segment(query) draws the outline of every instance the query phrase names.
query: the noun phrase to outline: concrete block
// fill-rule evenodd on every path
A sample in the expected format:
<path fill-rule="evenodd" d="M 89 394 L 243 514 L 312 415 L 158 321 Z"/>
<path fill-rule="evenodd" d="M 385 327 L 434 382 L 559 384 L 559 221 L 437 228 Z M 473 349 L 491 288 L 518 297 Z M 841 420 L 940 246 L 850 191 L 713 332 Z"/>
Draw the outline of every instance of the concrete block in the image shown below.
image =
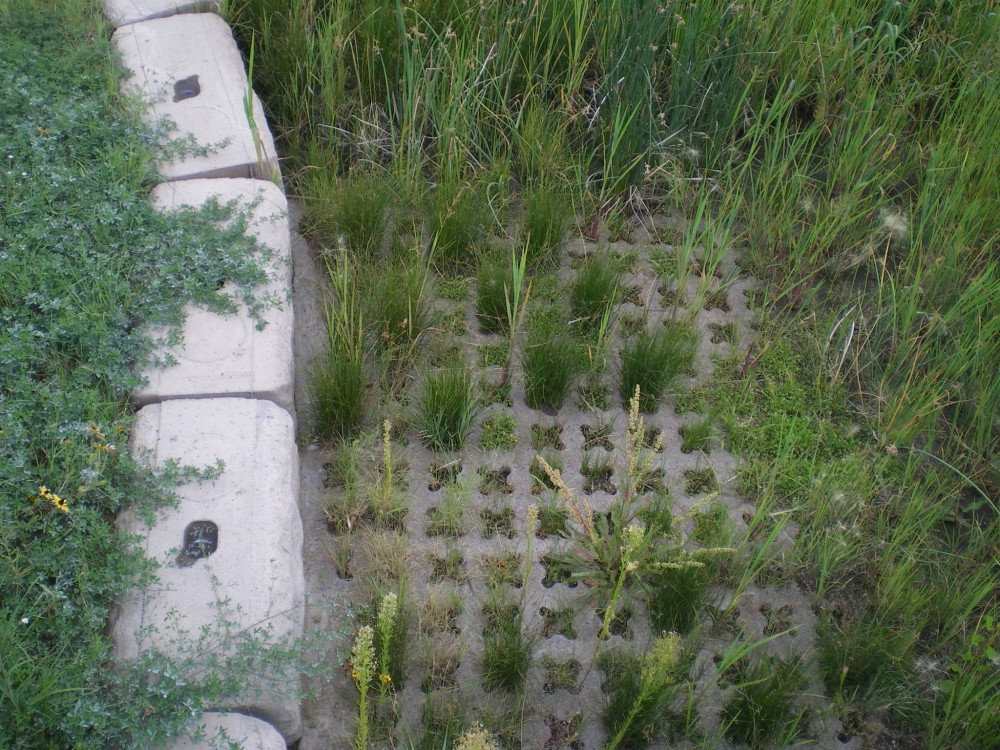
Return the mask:
<path fill-rule="evenodd" d="M 169 16 L 180 13 L 203 12 L 218 12 L 218 3 L 214 0 L 102 0 L 105 13 L 115 26 L 118 27 L 142 21 Z"/>
<path fill-rule="evenodd" d="M 181 465 L 204 467 L 223 461 L 224 470 L 218 479 L 187 483 L 177 489 L 178 507 L 158 509 L 151 528 L 132 512 L 122 513 L 118 523 L 125 533 L 137 535 L 142 553 L 159 563 L 158 581 L 147 589 L 130 592 L 119 601 L 111 628 L 116 657 L 127 661 L 150 649 L 178 657 L 205 632 L 218 636 L 219 648 L 226 649 L 224 632 L 260 629 L 265 638 L 276 640 L 302 635 L 304 613 L 303 532 L 297 504 L 298 462 L 292 419 L 287 412 L 268 401 L 232 398 L 170 401 L 145 407 L 136 414 L 130 451 L 137 460 L 157 468 L 174 459 Z M 290 743 L 301 734 L 301 711 L 297 700 L 290 690 L 298 687 L 297 677 L 278 675 L 256 675 L 243 695 L 224 705 L 270 721 Z"/>
<path fill-rule="evenodd" d="M 280 733 L 272 726 L 264 721 L 240 714 L 228 713 L 205 713 L 191 729 L 188 736 L 169 745 L 167 750 L 218 750 L 231 748 L 231 743 L 236 743 L 241 750 L 286 750 L 286 744 Z"/>
<path fill-rule="evenodd" d="M 142 373 L 149 381 L 134 392 L 134 398 L 141 405 L 176 398 L 252 397 L 271 400 L 290 412 L 294 410 L 293 311 L 290 294 L 292 284 L 287 202 L 281 190 L 270 182 L 245 179 L 198 180 L 159 184 L 153 191 L 152 200 L 159 209 L 172 212 L 184 206 L 199 207 L 214 196 L 223 204 L 236 200 L 242 206 L 255 205 L 249 217 L 249 231 L 263 244 L 275 252 L 275 259 L 265 268 L 271 280 L 261 291 L 284 300 L 280 309 L 269 309 L 262 315 L 266 326 L 260 331 L 241 302 L 236 315 L 221 315 L 190 305 L 182 331 L 182 344 L 177 347 L 160 347 L 155 354 L 158 359 L 169 354 L 177 363 L 168 367 L 147 367 Z M 157 341 L 166 333 L 161 329 L 153 329 L 149 334 Z"/>
<path fill-rule="evenodd" d="M 193 13 L 149 20 L 122 27 L 113 34 L 113 41 L 131 75 L 123 85 L 125 91 L 137 91 L 149 104 L 146 117 L 153 122 L 165 118 L 175 123 L 178 140 L 191 136 L 198 145 L 212 148 L 209 154 L 172 157 L 158 166 L 168 181 L 201 177 L 255 177 L 268 180 L 278 165 L 273 142 L 260 102 L 253 96 L 253 117 L 261 140 L 263 164 L 258 158 L 253 135 L 244 110 L 244 97 L 248 90 L 248 81 L 243 62 L 228 25 L 214 13 Z"/>

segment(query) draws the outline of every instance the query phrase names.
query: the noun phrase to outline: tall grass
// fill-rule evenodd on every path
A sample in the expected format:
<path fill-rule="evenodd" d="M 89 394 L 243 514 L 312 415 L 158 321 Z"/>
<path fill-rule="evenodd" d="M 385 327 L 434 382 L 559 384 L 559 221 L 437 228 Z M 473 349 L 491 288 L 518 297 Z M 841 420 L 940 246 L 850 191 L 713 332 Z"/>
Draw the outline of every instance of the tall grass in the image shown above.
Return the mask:
<path fill-rule="evenodd" d="M 800 525 L 792 554 L 832 603 L 845 598 L 858 606 L 851 618 L 826 620 L 821 635 L 829 692 L 870 707 L 902 705 L 895 718 L 927 731 L 931 748 L 987 736 L 990 726 L 976 717 L 1000 715 L 1000 700 L 981 664 L 996 630 L 997 592 L 981 574 L 1000 538 L 997 518 L 1000 442 L 1000 259 L 1000 179 L 992 165 L 1000 148 L 995 112 L 1000 19 L 992 3 L 817 0 L 809 3 L 655 3 L 648 0 L 538 0 L 377 2 L 373 0 L 232 0 L 229 11 L 247 42 L 256 33 L 255 74 L 295 167 L 330 167 L 339 180 L 358 164 L 375 164 L 392 176 L 409 205 L 450 206 L 460 186 L 485 185 L 479 204 L 493 210 L 480 226 L 503 227 L 502 195 L 523 184 L 565 195 L 585 234 L 599 237 L 604 217 L 652 197 L 672 204 L 696 223 L 676 255 L 679 285 L 698 275 L 698 298 L 712 290 L 712 267 L 730 246 L 765 287 L 755 298 L 763 340 L 722 383 L 729 436 L 752 460 L 741 476 L 742 490 Z M 911 668 L 917 659 L 948 665 L 948 689 L 920 692 L 936 679 Z M 447 239 L 443 223 L 428 214 L 425 238 Z M 763 573 L 769 553 L 751 556 L 750 579 Z M 886 648 L 869 656 L 845 645 L 879 643 Z M 458 264 L 468 256 L 449 240 L 442 245 Z"/>

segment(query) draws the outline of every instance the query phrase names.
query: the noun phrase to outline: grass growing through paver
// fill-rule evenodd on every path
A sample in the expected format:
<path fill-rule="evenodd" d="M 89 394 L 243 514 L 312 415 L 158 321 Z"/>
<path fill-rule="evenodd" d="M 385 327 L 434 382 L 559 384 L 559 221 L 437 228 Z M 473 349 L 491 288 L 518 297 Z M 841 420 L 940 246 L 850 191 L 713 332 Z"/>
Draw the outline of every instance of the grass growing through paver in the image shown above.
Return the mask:
<path fill-rule="evenodd" d="M 651 593 L 620 572 L 620 549 L 606 554 L 601 595 L 609 600 L 619 577 L 634 618 L 689 632 L 685 648 L 707 634 L 728 637 L 725 655 L 741 654 L 740 687 L 723 696 L 686 677 L 641 671 L 650 655 L 630 652 L 632 681 L 606 680 L 621 708 L 609 714 L 600 743 L 640 746 L 653 728 L 674 735 L 659 719 L 690 701 L 683 727 L 697 723 L 697 705 L 729 706 L 705 721 L 697 746 L 800 741 L 838 721 L 869 743 L 905 741 L 933 748 L 988 746 L 998 734 L 996 549 L 997 538 L 1000 271 L 995 254 L 1000 195 L 993 163 L 1000 146 L 994 111 L 998 18 L 987 5 L 883 2 L 737 5 L 717 0 L 690 5 L 621 0 L 378 3 L 362 0 L 287 4 L 235 0 L 229 9 L 247 37 L 255 30 L 264 91 L 304 185 L 318 171 L 339 185 L 365 165 L 395 198 L 383 246 L 429 257 L 443 276 L 475 274 L 477 257 L 506 259 L 511 247 L 529 246 L 534 267 L 559 266 L 555 284 L 535 275 L 522 335 L 513 347 L 513 387 L 499 397 L 517 412 L 530 405 L 559 413 L 569 454 L 560 464 L 583 495 L 580 424 L 589 450 L 618 448 L 626 403 L 639 383 L 650 422 L 662 431 L 678 468 L 662 477 L 667 505 L 654 514 L 662 528 L 736 551 L 724 565 L 705 565 L 733 600 L 703 602 L 710 588 L 698 574 L 650 577 Z M 814 685 L 787 679 L 766 695 L 754 688 L 757 665 L 791 664 L 790 654 L 752 653 L 735 635 L 749 624 L 741 596 L 795 585 L 817 613 L 815 649 L 805 652 Z M 455 337 L 495 347 L 510 316 L 503 291 L 505 261 L 479 267 L 476 301 L 452 318 Z M 607 241 L 622 264 L 627 311 L 572 308 L 573 260 L 602 252 Z M 626 467 L 594 452 L 586 469 L 631 493 Z M 551 503 L 552 482 L 526 457 L 510 476 L 530 474 L 541 499 Z M 568 357 L 547 370 L 539 361 L 567 353 L 574 344 L 591 364 L 584 374 Z M 593 486 L 593 511 L 613 531 L 609 494 Z M 582 530 L 583 499 L 564 503 L 571 537 Z M 543 565 L 545 585 L 556 591 L 575 570 Z M 599 322 L 597 336 L 564 337 L 574 319 Z M 721 469 L 729 450 L 743 458 L 732 482 Z M 775 719 L 747 729 L 746 715 L 758 711 Z M 311 212 L 323 213 L 321 197 L 301 190 Z M 795 693 L 813 702 L 802 727 Z M 582 375 L 579 389 L 584 416 L 566 393 Z M 568 227 L 561 261 L 554 257 L 561 225 Z M 467 715 L 485 720 L 499 712 L 472 708 Z M 549 210 L 565 200 L 564 224 Z M 483 331 L 462 330 L 476 316 Z M 556 561 L 549 546 L 537 558 Z"/>
<path fill-rule="evenodd" d="M 171 661 L 144 656 L 134 668 L 113 668 L 106 629 L 114 598 L 133 585 L 152 582 L 156 565 L 137 554 L 114 525 L 115 514 L 128 507 L 150 508 L 166 499 L 170 483 L 192 473 L 173 466 L 152 474 L 135 466 L 127 448 L 132 415 L 127 394 L 139 382 L 134 369 L 150 354 L 146 325 L 179 323 L 183 303 L 194 302 L 222 311 L 234 305 L 216 291 L 219 278 L 232 280 L 258 311 L 265 301 L 252 298 L 252 289 L 264 280 L 240 225 L 222 232 L 212 222 L 233 214 L 223 208 L 165 216 L 152 210 L 148 196 L 154 180 L 152 165 L 164 135 L 138 123 L 139 104 L 116 95 L 121 72 L 113 63 L 108 30 L 93 1 L 0 2 L 0 643 L 0 745 L 6 748 L 147 747 L 183 726 L 203 703 L 239 689 L 253 670 L 254 638 L 244 635 L 236 662 L 206 648 L 206 636 L 162 633 L 163 643 L 179 638 L 184 656 Z M 161 673 L 155 684 L 145 676 L 153 666 Z"/>

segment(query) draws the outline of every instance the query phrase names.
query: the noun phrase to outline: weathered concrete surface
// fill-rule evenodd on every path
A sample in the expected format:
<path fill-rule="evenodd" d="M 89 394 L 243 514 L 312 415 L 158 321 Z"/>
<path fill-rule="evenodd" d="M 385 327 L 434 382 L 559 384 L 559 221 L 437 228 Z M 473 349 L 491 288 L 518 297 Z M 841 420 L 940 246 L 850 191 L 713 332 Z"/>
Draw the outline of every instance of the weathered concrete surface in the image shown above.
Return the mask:
<path fill-rule="evenodd" d="M 122 26 L 142 21 L 169 16 L 180 13 L 203 12 L 218 12 L 218 3 L 214 0 L 102 0 L 105 13 L 116 27 Z"/>
<path fill-rule="evenodd" d="M 239 303 L 236 315 L 220 315 L 199 307 L 188 307 L 181 346 L 170 348 L 161 347 L 155 354 L 158 360 L 168 353 L 177 363 L 169 367 L 148 367 L 142 373 L 149 382 L 134 391 L 134 398 L 141 405 L 175 398 L 250 397 L 270 400 L 293 413 L 294 367 L 292 345 L 294 322 L 290 291 L 292 286 L 287 203 L 281 189 L 266 181 L 243 179 L 201 179 L 157 185 L 151 199 L 160 210 L 173 211 L 185 206 L 199 207 L 215 196 L 221 205 L 235 200 L 241 205 L 255 205 L 249 218 L 249 231 L 264 245 L 274 251 L 275 257 L 265 268 L 271 280 L 261 291 L 284 301 L 280 309 L 269 309 L 262 315 L 266 326 L 260 331 L 243 303 Z M 161 339 L 166 331 L 155 329 L 150 333 L 154 339 Z"/>
<path fill-rule="evenodd" d="M 133 591 L 120 601 L 112 626 L 113 643 L 119 659 L 135 659 L 141 651 L 152 649 L 174 655 L 191 648 L 204 631 L 217 636 L 246 629 L 268 629 L 264 635 L 273 642 L 302 634 L 304 605 L 302 554 L 303 531 L 297 505 L 298 465 L 292 418 L 286 411 L 267 401 L 234 398 L 170 401 L 145 407 L 135 417 L 131 450 L 137 460 L 158 468 L 173 460 L 182 465 L 205 467 L 222 460 L 225 467 L 219 479 L 188 483 L 178 488 L 179 506 L 158 510 L 152 528 L 132 513 L 124 513 L 118 522 L 126 533 L 138 535 L 143 553 L 160 563 L 159 580 L 147 589 Z M 286 675 L 254 676 L 245 693 L 227 705 L 270 721 L 290 743 L 301 734 L 301 714 L 297 699 L 288 689 L 297 687 L 297 679 L 288 680 Z M 196 522 L 216 524 L 217 549 L 206 557 L 202 545 L 191 543 L 185 532 Z"/>
<path fill-rule="evenodd" d="M 227 24 L 213 13 L 192 13 L 140 22 L 119 28 L 113 35 L 115 45 L 132 74 L 122 87 L 127 91 L 137 91 L 149 104 L 145 115 L 151 122 L 166 118 L 176 125 L 175 138 L 182 139 L 190 135 L 199 146 L 209 147 L 212 152 L 202 155 L 191 154 L 173 157 L 158 167 L 169 181 L 202 177 L 255 177 L 268 180 L 278 167 L 273 141 L 259 100 L 253 95 L 253 115 L 262 148 L 262 159 L 258 159 L 254 136 L 245 114 L 244 98 L 248 91 L 248 81 L 241 56 Z"/>
<path fill-rule="evenodd" d="M 243 750 L 286 750 L 286 744 L 280 733 L 268 723 L 245 715 L 230 713 L 206 713 L 192 728 L 189 736 L 170 745 L 168 750 L 219 750 L 230 747 L 234 741 Z"/>

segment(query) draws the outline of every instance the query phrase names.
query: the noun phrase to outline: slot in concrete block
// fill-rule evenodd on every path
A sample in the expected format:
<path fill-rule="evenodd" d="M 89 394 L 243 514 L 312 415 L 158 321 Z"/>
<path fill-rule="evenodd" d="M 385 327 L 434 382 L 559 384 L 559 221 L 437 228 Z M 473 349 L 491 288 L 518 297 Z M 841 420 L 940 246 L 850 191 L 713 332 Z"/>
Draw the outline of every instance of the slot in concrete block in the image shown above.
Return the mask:
<path fill-rule="evenodd" d="M 252 96 L 253 118 L 262 156 L 258 159 L 255 137 L 245 114 L 244 98 L 248 90 L 248 81 L 243 62 L 229 26 L 213 13 L 192 13 L 138 22 L 118 29 L 113 36 L 114 43 L 131 75 L 123 84 L 125 91 L 138 92 L 148 104 L 147 118 L 154 122 L 166 117 L 177 127 L 170 135 L 180 140 L 190 137 L 200 146 L 209 148 L 210 152 L 203 155 L 189 153 L 173 157 L 158 166 L 168 180 L 217 177 L 253 177 L 269 180 L 278 169 L 275 147 L 257 95 Z M 196 75 L 198 92 L 185 97 L 177 92 L 175 83 L 192 80 Z"/>
<path fill-rule="evenodd" d="M 231 747 L 231 743 L 236 743 L 241 750 L 286 750 L 286 744 L 280 733 L 268 723 L 252 717 L 231 713 L 205 713 L 192 727 L 187 736 L 169 745 L 167 750 L 217 750 Z"/>
<path fill-rule="evenodd" d="M 155 524 L 149 527 L 134 512 L 123 513 L 118 521 L 124 532 L 138 536 L 143 554 L 159 563 L 158 580 L 144 590 L 132 591 L 119 601 L 112 623 L 112 637 L 118 659 L 131 660 L 150 648 L 172 656 L 199 651 L 197 643 L 206 631 L 214 641 L 224 631 L 255 630 L 270 643 L 300 636 L 303 628 L 304 584 L 302 554 L 303 532 L 297 503 L 298 463 L 292 419 L 287 412 L 268 401 L 230 398 L 170 401 L 145 407 L 135 415 L 131 451 L 136 460 L 157 468 L 170 461 L 201 468 L 223 461 L 224 469 L 217 479 L 186 483 L 177 488 L 178 506 L 156 510 Z M 249 675 L 247 692 L 221 708 L 236 709 L 267 720 L 291 743 L 301 734 L 301 711 L 293 690 L 299 686 L 293 674 Z"/>
<path fill-rule="evenodd" d="M 176 14 L 198 12 L 218 12 L 218 3 L 214 0 L 103 0 L 104 11 L 115 27 L 119 27 L 147 20 L 171 16 Z"/>
<path fill-rule="evenodd" d="M 240 206 L 254 206 L 248 217 L 248 229 L 259 242 L 274 252 L 274 258 L 265 268 L 271 281 L 260 291 L 282 300 L 280 309 L 268 309 L 261 314 L 265 325 L 261 331 L 241 301 L 235 314 L 221 315 L 199 307 L 189 306 L 181 334 L 181 344 L 175 347 L 161 346 L 153 353 L 157 360 L 168 355 L 177 363 L 167 367 L 149 366 L 142 373 L 148 382 L 134 390 L 134 398 L 141 405 L 176 398 L 250 397 L 271 400 L 289 412 L 293 412 L 294 368 L 292 342 L 294 320 L 290 295 L 292 280 L 286 198 L 281 190 L 270 182 L 245 179 L 201 179 L 157 185 L 152 194 L 153 205 L 164 211 L 175 211 L 183 206 L 200 207 L 213 197 L 222 205 L 234 201 Z M 154 340 L 163 340 L 166 330 L 155 328 L 149 331 Z M 222 291 L 232 293 L 233 287 L 227 284 Z"/>

